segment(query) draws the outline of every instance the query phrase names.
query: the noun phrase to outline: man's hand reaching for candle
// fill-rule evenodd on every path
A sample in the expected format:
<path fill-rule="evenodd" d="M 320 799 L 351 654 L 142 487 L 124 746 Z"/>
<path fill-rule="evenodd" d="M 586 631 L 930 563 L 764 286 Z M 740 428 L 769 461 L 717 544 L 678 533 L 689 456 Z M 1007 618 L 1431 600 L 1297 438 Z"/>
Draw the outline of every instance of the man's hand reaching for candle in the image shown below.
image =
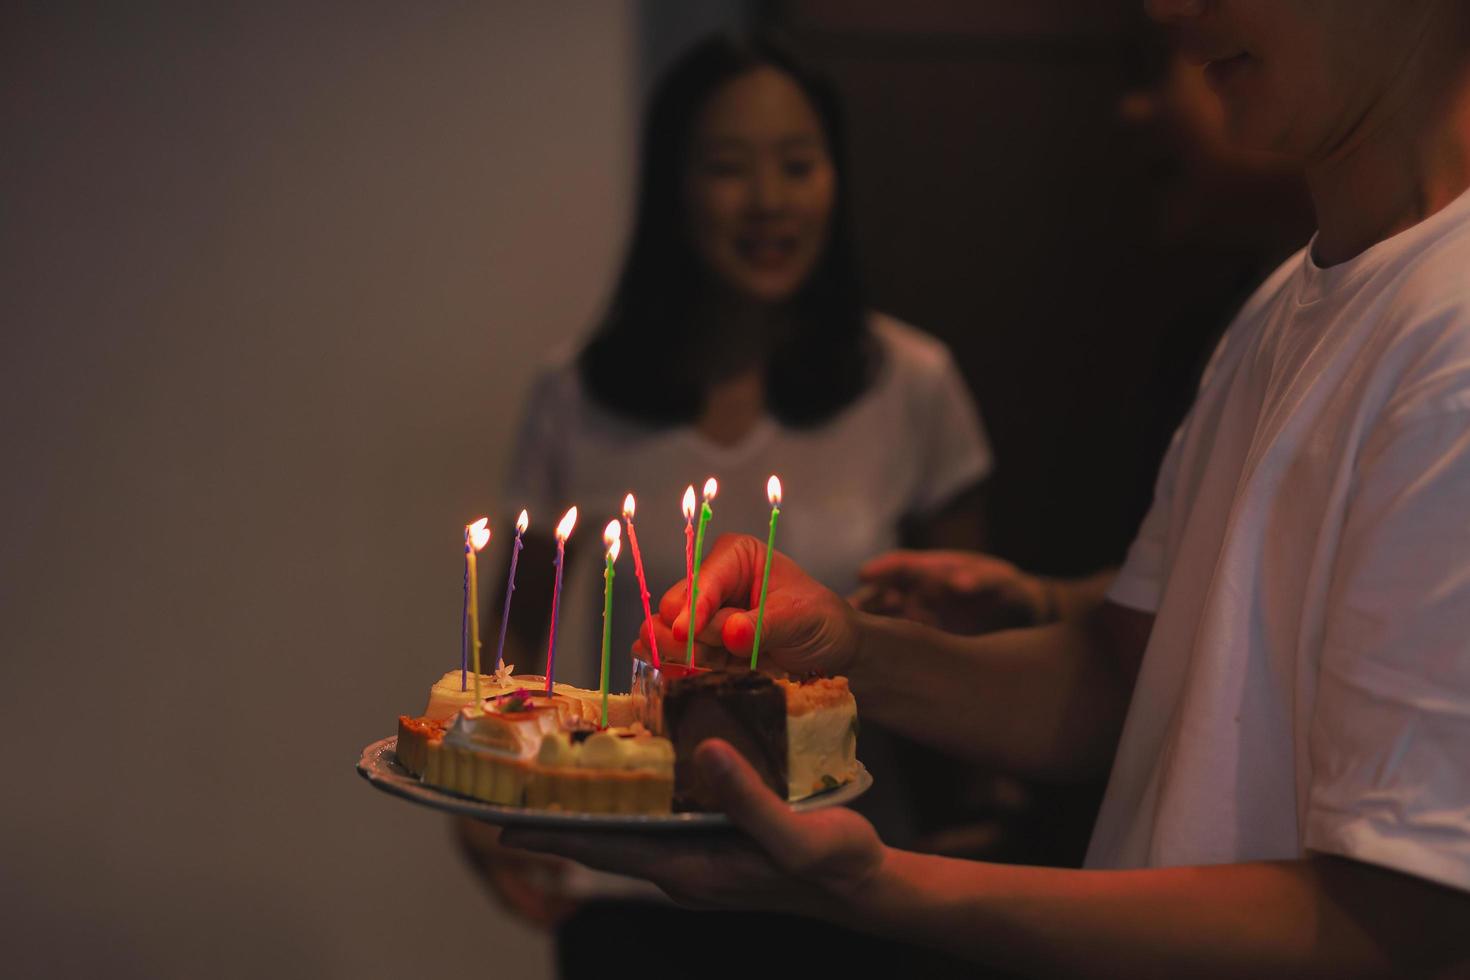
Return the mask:
<path fill-rule="evenodd" d="M 787 557 L 776 551 L 772 561 L 760 647 L 760 659 L 797 675 L 815 672 L 831 675 L 846 673 L 857 657 L 860 637 L 857 612 L 840 597 L 811 578 Z M 751 536 L 727 534 L 720 537 L 702 563 L 695 617 L 696 660 L 700 666 L 719 666 L 724 658 L 748 662 L 754 642 L 766 545 Z M 655 626 L 661 658 L 682 661 L 688 634 L 688 602 L 685 582 L 679 582 L 662 597 Z M 639 644 L 640 656 L 647 645 L 646 636 Z"/>
<path fill-rule="evenodd" d="M 752 767 L 726 743 L 712 739 L 702 744 L 695 755 L 705 783 L 740 833 L 661 835 L 620 832 L 552 831 L 507 827 L 502 838 L 503 845 L 559 855 L 591 867 L 647 879 L 682 904 L 698 908 L 759 909 L 832 917 L 841 915 L 878 874 L 888 853 L 870 823 L 854 812 L 837 806 L 801 815 L 769 790 Z"/>
<path fill-rule="evenodd" d="M 888 552 L 866 562 L 858 572 L 863 585 L 849 600 L 855 607 L 865 612 L 908 619 L 962 635 L 974 635 L 1002 629 L 1045 624 L 1058 618 L 1058 602 L 1051 582 L 1025 573 L 1015 566 L 992 555 L 955 551 L 897 551 Z"/>

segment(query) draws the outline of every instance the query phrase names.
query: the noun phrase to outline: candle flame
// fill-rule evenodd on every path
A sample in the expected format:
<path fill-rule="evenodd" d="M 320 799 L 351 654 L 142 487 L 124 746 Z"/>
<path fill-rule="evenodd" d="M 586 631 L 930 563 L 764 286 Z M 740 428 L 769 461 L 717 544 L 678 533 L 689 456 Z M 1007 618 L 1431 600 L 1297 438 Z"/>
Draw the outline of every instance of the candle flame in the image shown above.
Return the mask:
<path fill-rule="evenodd" d="M 767 484 L 767 491 L 768 499 L 773 507 L 779 506 L 782 498 L 782 488 L 780 480 L 776 475 L 771 475 Z"/>
<path fill-rule="evenodd" d="M 696 511 L 696 500 L 693 485 L 687 487 L 682 499 L 682 511 L 686 520 L 692 520 Z"/>
<path fill-rule="evenodd" d="M 565 542 L 572 532 L 577 519 L 577 506 L 572 506 L 566 513 L 561 520 L 558 525 L 555 532 L 556 539 L 560 542 Z"/>
<path fill-rule="evenodd" d="M 703 500 L 707 502 L 711 501 L 716 496 L 718 489 L 718 484 L 714 477 L 709 477 L 705 483 L 703 489 Z"/>
<path fill-rule="evenodd" d="M 491 533 L 488 527 L 488 518 L 481 518 L 466 527 L 467 539 L 475 551 L 481 551 L 491 539 Z"/>
<path fill-rule="evenodd" d="M 607 552 L 608 559 L 615 561 L 620 551 L 621 527 L 618 521 L 614 519 L 608 523 L 604 531 L 603 539 Z"/>
<path fill-rule="evenodd" d="M 516 523 L 517 532 L 522 534 L 527 530 L 529 521 L 527 511 L 523 509 L 520 513 Z"/>
<path fill-rule="evenodd" d="M 631 492 L 626 495 L 623 505 L 622 513 L 625 518 L 632 520 L 635 514 L 635 498 Z"/>

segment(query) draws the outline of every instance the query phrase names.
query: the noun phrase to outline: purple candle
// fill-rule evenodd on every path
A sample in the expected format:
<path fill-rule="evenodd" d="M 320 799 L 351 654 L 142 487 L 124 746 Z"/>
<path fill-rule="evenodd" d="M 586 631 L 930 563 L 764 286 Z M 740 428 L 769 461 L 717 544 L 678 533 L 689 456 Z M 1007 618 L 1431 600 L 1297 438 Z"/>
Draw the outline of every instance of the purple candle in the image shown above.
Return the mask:
<path fill-rule="evenodd" d="M 577 508 L 573 505 L 563 517 L 556 530 L 557 553 L 554 561 L 555 577 L 551 615 L 546 671 L 545 691 L 548 696 L 552 693 L 554 670 L 554 661 L 559 600 L 559 595 L 562 579 L 565 543 L 573 529 L 577 518 Z"/>
<path fill-rule="evenodd" d="M 523 545 L 522 537 L 528 526 L 528 513 L 522 510 L 516 523 L 516 535 L 514 541 L 507 586 L 503 607 L 497 650 L 496 669 L 497 673 L 503 666 L 503 650 L 512 596 L 515 586 L 515 580 L 518 558 Z"/>

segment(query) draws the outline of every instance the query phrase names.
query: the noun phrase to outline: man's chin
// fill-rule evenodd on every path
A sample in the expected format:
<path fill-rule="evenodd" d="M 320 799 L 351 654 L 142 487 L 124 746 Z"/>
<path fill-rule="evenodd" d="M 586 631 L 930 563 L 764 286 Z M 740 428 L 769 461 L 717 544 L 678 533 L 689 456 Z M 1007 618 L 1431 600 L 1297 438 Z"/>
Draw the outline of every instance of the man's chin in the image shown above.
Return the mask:
<path fill-rule="evenodd" d="M 1292 147 L 1279 125 L 1274 125 L 1259 112 L 1252 112 L 1250 107 L 1235 105 L 1226 102 L 1224 106 L 1223 123 L 1223 134 L 1225 141 L 1231 148 L 1243 151 L 1289 156 L 1300 156 L 1298 152 Z"/>

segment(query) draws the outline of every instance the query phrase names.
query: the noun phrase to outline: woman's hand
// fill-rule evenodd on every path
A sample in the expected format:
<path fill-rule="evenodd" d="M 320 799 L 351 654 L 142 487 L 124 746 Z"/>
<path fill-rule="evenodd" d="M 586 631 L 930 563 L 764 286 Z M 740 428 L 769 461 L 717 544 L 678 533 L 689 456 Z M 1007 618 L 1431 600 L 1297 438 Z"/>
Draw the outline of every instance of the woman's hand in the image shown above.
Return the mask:
<path fill-rule="evenodd" d="M 912 620 L 956 634 L 972 635 L 1002 629 L 1037 625 L 1056 619 L 1055 601 L 1044 580 L 1024 573 L 1014 565 L 988 554 L 956 551 L 904 551 L 900 549 L 870 560 L 858 572 L 864 585 L 850 600 L 860 611 Z"/>
<path fill-rule="evenodd" d="M 508 828 L 504 835 L 505 845 L 560 855 L 589 866 L 650 880 L 681 904 L 698 908 L 759 909 L 829 916 L 839 913 L 877 876 L 888 853 L 870 823 L 852 811 L 837 807 L 799 814 L 767 788 L 751 766 L 727 743 L 713 738 L 700 745 L 695 758 L 705 784 L 742 834 L 648 834 L 617 832 L 554 831 Z"/>
<path fill-rule="evenodd" d="M 464 817 L 456 818 L 456 836 L 463 852 L 503 908 L 532 924 L 544 928 L 553 927 L 571 915 L 578 903 L 566 894 L 562 887 L 569 865 L 564 860 L 531 854 L 500 844 L 501 828 Z"/>
<path fill-rule="evenodd" d="M 760 651 L 762 659 L 794 674 L 819 673 L 831 675 L 847 673 L 858 655 L 861 632 L 856 611 L 833 592 L 809 577 L 790 559 L 776 551 L 771 565 Z M 725 658 L 748 661 L 753 644 L 765 557 L 765 544 L 750 536 L 727 534 L 720 537 L 701 565 L 695 613 L 696 663 L 712 667 Z M 659 622 L 654 623 L 661 658 L 682 661 L 687 642 L 689 617 L 685 582 L 679 582 L 664 595 L 659 606 Z M 647 646 L 646 635 L 637 646 L 641 657 Z"/>

